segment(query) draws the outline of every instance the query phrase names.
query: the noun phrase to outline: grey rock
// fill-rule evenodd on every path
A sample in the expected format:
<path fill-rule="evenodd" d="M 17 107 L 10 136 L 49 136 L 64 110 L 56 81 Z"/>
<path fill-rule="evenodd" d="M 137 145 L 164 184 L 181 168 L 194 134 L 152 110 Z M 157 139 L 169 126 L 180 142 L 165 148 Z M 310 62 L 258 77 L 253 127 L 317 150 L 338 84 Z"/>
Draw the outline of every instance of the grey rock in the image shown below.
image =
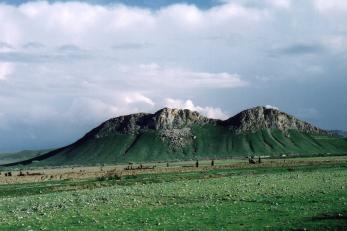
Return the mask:
<path fill-rule="evenodd" d="M 232 132 L 236 134 L 245 133 L 252 133 L 262 129 L 278 129 L 286 133 L 292 129 L 298 130 L 305 133 L 328 134 L 330 133 L 276 109 L 259 106 L 245 110 L 234 116 L 224 121 L 208 118 L 195 111 L 191 111 L 186 109 L 176 109 L 164 108 L 153 114 L 140 113 L 117 117 L 109 120 L 105 122 L 85 136 L 92 136 L 98 138 L 109 136 L 115 134 L 131 134 L 135 135 L 146 131 L 150 129 L 160 131 L 161 137 L 170 140 L 170 142 L 182 146 L 184 142 L 178 143 L 179 138 L 192 140 L 194 136 L 191 130 L 192 125 L 218 125 L 226 127 Z"/>
<path fill-rule="evenodd" d="M 170 148 L 173 149 L 177 149 L 182 148 L 187 145 L 192 143 L 194 138 L 193 134 L 192 133 L 191 128 L 185 127 L 186 128 L 178 129 L 175 128 L 171 129 L 164 129 L 160 131 L 160 135 L 163 141 L 165 140 L 169 141 Z"/>
<path fill-rule="evenodd" d="M 216 121 L 212 119 L 210 119 L 201 115 L 197 112 L 195 111 L 191 111 L 187 109 L 182 110 L 180 109 L 176 109 L 164 108 L 155 113 L 153 117 L 153 128 L 157 130 L 166 129 L 183 128 L 187 126 L 196 125 L 203 125 L 211 123 L 216 123 Z"/>
<path fill-rule="evenodd" d="M 160 110 L 153 114 L 140 113 L 117 117 L 109 120 L 105 122 L 98 127 L 94 129 L 89 133 L 85 136 L 92 136 L 96 138 L 100 138 L 108 136 L 114 134 L 138 134 L 145 131 L 149 129 L 158 130 L 163 130 L 180 129 L 188 127 L 194 125 L 217 124 L 218 120 L 210 119 L 201 115 L 197 112 L 184 109 L 173 109 L 165 108 Z"/>
<path fill-rule="evenodd" d="M 286 132 L 291 129 L 298 130 L 305 133 L 328 134 L 328 132 L 312 125 L 306 122 L 300 120 L 286 113 L 280 111 L 276 109 L 267 108 L 260 106 L 245 110 L 227 120 L 223 122 L 228 128 L 238 134 L 243 133 L 255 132 L 261 129 L 278 129 L 284 132 Z"/>

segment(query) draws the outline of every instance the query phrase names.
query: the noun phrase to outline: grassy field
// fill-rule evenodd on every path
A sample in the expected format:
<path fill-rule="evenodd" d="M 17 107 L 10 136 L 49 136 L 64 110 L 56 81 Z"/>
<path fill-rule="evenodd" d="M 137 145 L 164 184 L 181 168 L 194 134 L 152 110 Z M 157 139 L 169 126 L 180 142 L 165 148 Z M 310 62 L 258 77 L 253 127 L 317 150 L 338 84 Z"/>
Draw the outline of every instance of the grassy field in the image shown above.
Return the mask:
<path fill-rule="evenodd" d="M 231 167 L 219 168 L 209 168 L 194 171 L 158 173 L 140 173 L 130 175 L 71 180 L 55 180 L 33 183 L 0 185 L 0 230 L 115 230 L 270 230 L 347 230 L 347 161 L 339 159 L 337 163 L 332 156 L 330 161 L 324 161 L 309 158 L 317 163 L 313 165 L 282 166 L 278 165 L 251 166 L 240 168 Z"/>

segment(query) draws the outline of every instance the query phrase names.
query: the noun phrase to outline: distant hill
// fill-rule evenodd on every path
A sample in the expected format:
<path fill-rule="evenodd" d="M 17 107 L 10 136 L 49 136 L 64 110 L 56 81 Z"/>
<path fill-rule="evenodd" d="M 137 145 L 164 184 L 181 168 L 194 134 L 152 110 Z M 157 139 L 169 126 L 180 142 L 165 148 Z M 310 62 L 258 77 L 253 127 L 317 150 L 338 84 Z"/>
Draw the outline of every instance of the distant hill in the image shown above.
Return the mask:
<path fill-rule="evenodd" d="M 41 155 L 50 151 L 52 151 L 52 149 L 48 149 L 46 150 L 25 150 L 17 152 L 11 153 L 0 153 L 0 165 L 2 164 L 6 164 L 16 162 L 25 160 L 33 158 Z"/>
<path fill-rule="evenodd" d="M 347 139 L 333 135 L 306 122 L 299 120 L 292 116 L 278 110 L 261 107 L 256 107 L 243 111 L 225 121 L 207 118 L 194 111 L 164 108 L 153 114 L 143 113 L 122 116 L 108 120 L 92 130 L 79 140 L 70 145 L 27 160 L 11 164 L 31 164 L 35 161 L 35 165 L 63 165 L 107 163 L 118 163 L 131 161 L 138 162 L 180 160 L 208 158 L 229 158 L 233 156 L 265 155 L 278 156 L 283 154 L 296 156 L 301 155 L 340 154 L 347 152 Z"/>
<path fill-rule="evenodd" d="M 347 132 L 346 131 L 336 130 L 330 130 L 329 132 L 332 134 L 343 137 L 347 137 Z"/>

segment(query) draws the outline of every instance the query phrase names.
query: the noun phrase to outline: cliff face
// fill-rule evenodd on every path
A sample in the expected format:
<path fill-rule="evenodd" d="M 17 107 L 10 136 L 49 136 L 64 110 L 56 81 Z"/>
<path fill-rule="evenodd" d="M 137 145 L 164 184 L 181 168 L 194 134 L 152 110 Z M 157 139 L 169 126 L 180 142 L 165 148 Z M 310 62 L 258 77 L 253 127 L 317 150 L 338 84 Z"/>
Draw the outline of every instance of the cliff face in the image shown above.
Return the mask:
<path fill-rule="evenodd" d="M 267 128 L 270 129 L 277 129 L 281 131 L 286 132 L 292 129 L 297 130 L 304 133 L 328 134 L 328 132 L 318 128 L 306 122 L 300 120 L 292 116 L 280 111 L 275 109 L 271 109 L 260 106 L 253 108 L 243 111 L 227 120 L 222 123 L 237 134 L 251 132 L 255 132 L 261 129 Z"/>
<path fill-rule="evenodd" d="M 270 109 L 260 106 L 245 110 L 225 121 L 210 119 L 194 111 L 178 109 L 173 109 L 165 108 L 160 110 L 153 114 L 140 113 L 117 117 L 107 121 L 95 129 L 89 134 L 96 138 L 100 138 L 114 134 L 137 134 L 150 129 L 161 131 L 163 136 L 178 137 L 189 137 L 191 125 L 220 125 L 226 127 L 232 132 L 236 134 L 247 133 L 252 133 L 264 129 L 277 129 L 284 132 L 293 129 L 304 133 L 327 134 L 329 133 L 310 124 L 278 110 L 274 109 Z"/>
<path fill-rule="evenodd" d="M 157 130 L 164 129 L 181 129 L 185 127 L 189 127 L 192 125 L 197 125 L 214 124 L 218 121 L 216 120 L 210 119 L 199 114 L 198 112 L 185 109 L 186 110 L 164 108 L 155 113 L 153 117 L 153 128 Z"/>
<path fill-rule="evenodd" d="M 109 120 L 102 124 L 87 135 L 97 138 L 105 137 L 114 134 L 137 134 L 145 131 L 149 129 L 164 131 L 164 135 L 169 133 L 165 130 L 175 130 L 178 135 L 179 131 L 183 129 L 185 134 L 187 134 L 187 129 L 193 125 L 217 124 L 218 120 L 210 119 L 201 115 L 197 112 L 188 110 L 174 109 L 165 108 L 160 110 L 153 114 L 140 113 L 117 117 Z"/>
<path fill-rule="evenodd" d="M 94 129 L 89 133 L 85 136 L 92 136 L 95 138 L 100 138 L 112 135 L 113 134 L 135 134 L 137 133 L 146 126 L 148 118 L 149 120 L 151 116 L 151 114 L 141 113 L 137 113 L 139 114 L 134 114 L 123 116 L 117 117 L 109 120 L 105 122 L 98 127 Z"/>

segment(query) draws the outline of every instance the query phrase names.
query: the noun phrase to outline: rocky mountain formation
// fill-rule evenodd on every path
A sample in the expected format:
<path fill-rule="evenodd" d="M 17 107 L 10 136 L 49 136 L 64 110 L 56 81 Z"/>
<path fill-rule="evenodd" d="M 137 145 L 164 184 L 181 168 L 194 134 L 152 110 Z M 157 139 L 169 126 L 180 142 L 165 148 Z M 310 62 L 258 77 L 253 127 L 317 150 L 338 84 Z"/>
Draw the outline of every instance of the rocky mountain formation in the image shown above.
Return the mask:
<path fill-rule="evenodd" d="M 294 129 L 304 133 L 328 134 L 328 132 L 276 109 L 269 109 L 265 107 L 259 106 L 245 110 L 225 121 L 215 119 L 211 119 L 204 116 L 195 111 L 191 111 L 187 109 L 176 109 L 164 108 L 153 114 L 140 113 L 117 117 L 107 121 L 91 131 L 86 135 L 97 139 L 115 134 L 139 134 L 150 129 L 159 131 L 163 139 L 167 139 L 175 145 L 182 146 L 188 139 L 195 138 L 191 131 L 192 126 L 214 125 L 219 125 L 227 128 L 232 133 L 236 134 L 249 133 L 253 133 L 262 129 L 277 129 L 286 133 L 290 130 Z"/>
<path fill-rule="evenodd" d="M 30 159 L 12 164 L 27 164 L 38 163 L 44 165 L 61 165 L 107 163 L 117 163 L 129 161 L 145 161 L 179 160 L 201 158 L 229 158 L 233 156 L 245 156 L 253 154 L 280 155 L 286 154 L 291 155 L 318 155 L 347 153 L 347 139 L 337 136 L 276 109 L 259 106 L 245 110 L 226 120 L 210 119 L 196 112 L 185 109 L 176 109 L 164 108 L 152 114 L 146 113 L 140 113 L 122 116 L 108 120 L 92 130 L 79 140 L 72 144 L 67 146 Z"/>

